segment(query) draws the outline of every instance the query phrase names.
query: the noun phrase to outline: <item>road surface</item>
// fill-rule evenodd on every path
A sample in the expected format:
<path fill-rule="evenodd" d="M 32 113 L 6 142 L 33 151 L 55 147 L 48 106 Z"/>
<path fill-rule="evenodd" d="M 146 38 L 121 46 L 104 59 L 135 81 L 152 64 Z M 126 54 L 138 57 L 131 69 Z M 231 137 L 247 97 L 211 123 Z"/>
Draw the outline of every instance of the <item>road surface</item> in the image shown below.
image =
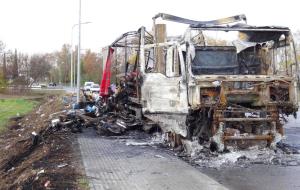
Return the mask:
<path fill-rule="evenodd" d="M 107 138 L 98 136 L 93 129 L 87 129 L 83 134 L 78 135 L 78 140 L 85 170 L 89 180 L 90 188 L 97 190 L 103 190 L 107 189 L 112 190 L 193 190 L 225 190 L 226 188 L 206 175 L 203 174 L 185 162 L 179 159 L 175 156 L 167 153 L 154 147 L 146 146 L 132 146 L 115 139 Z"/>

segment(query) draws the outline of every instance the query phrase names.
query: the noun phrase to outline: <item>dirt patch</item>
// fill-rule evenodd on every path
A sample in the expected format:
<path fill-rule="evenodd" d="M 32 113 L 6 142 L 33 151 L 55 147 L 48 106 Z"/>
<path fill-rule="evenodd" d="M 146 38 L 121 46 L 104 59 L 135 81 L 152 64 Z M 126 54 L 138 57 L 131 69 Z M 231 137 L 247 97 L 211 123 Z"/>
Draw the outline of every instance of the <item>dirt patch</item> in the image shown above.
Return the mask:
<path fill-rule="evenodd" d="M 9 130 L 0 136 L 0 147 L 1 151 L 0 156 L 0 189 L 81 189 L 78 184 L 78 180 L 83 178 L 83 174 L 80 169 L 81 161 L 78 151 L 76 150 L 77 144 L 76 136 L 68 130 L 63 130 L 57 131 L 49 130 L 49 125 L 51 118 L 48 117 L 53 113 L 64 109 L 61 98 L 54 96 L 48 96 L 41 105 L 40 105 L 33 111 L 22 119 L 13 122 L 11 125 L 17 125 L 17 128 L 13 127 L 9 128 Z"/>

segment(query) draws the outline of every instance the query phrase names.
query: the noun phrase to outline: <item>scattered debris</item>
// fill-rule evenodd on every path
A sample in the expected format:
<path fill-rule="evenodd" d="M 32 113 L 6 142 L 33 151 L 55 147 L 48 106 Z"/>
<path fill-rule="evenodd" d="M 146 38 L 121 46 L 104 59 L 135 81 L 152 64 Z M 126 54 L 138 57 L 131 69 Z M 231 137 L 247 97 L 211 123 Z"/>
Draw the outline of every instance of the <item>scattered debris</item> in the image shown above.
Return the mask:
<path fill-rule="evenodd" d="M 65 163 L 66 164 L 61 164 L 56 167 L 61 168 L 69 165 Z"/>
<path fill-rule="evenodd" d="M 155 144 L 152 142 L 143 142 L 131 141 L 127 141 L 126 144 L 128 146 L 150 146 Z"/>
<path fill-rule="evenodd" d="M 153 157 L 160 158 L 166 158 L 160 155 L 156 155 Z"/>
<path fill-rule="evenodd" d="M 49 180 L 45 182 L 44 187 L 48 188 L 46 187 L 49 187 L 50 183 L 50 182 Z"/>
<path fill-rule="evenodd" d="M 39 175 L 45 173 L 45 170 L 43 169 L 41 170 L 38 172 L 37 171 L 37 175 Z"/>
<path fill-rule="evenodd" d="M 50 115 L 55 112 L 60 112 L 63 108 L 59 97 L 55 96 L 49 96 L 45 98 L 45 102 L 40 105 L 38 109 L 18 120 L 18 127 L 8 127 L 10 130 L 0 135 L 0 185 L 1 189 L 44 189 L 45 187 L 53 189 L 77 189 L 76 183 L 74 183 L 81 174 L 81 171 L 77 171 L 76 167 L 68 167 L 60 164 L 63 158 L 64 164 L 75 163 L 80 166 L 79 156 L 73 149 L 73 145 L 75 141 L 70 128 L 63 126 L 59 129 L 51 119 Z M 16 125 L 14 120 L 11 125 Z"/>
<path fill-rule="evenodd" d="M 202 150 L 198 151 L 197 153 L 192 156 L 179 154 L 181 158 L 182 158 L 190 163 L 199 167 L 206 167 L 219 169 L 223 167 L 248 167 L 253 164 L 275 165 L 288 166 L 296 165 L 300 165 L 300 154 L 298 153 L 294 154 L 288 153 L 279 148 L 275 151 L 268 148 L 262 148 L 258 146 L 253 146 L 245 150 L 240 150 L 232 147 L 232 148 L 227 149 L 227 151 L 223 153 L 211 152 L 210 149 L 204 146 Z"/>
<path fill-rule="evenodd" d="M 182 141 L 184 148 L 185 152 L 187 155 L 191 155 L 192 158 L 194 156 L 198 153 L 202 150 L 203 150 L 203 146 L 198 143 L 198 141 L 194 141 L 184 140 Z"/>

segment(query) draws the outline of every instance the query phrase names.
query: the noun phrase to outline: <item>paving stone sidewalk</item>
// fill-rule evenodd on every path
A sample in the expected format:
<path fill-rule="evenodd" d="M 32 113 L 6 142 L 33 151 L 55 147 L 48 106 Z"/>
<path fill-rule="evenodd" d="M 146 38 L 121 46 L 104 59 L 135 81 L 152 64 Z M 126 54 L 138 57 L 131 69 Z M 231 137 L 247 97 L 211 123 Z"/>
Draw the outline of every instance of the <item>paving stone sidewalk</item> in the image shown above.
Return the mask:
<path fill-rule="evenodd" d="M 221 190 L 227 189 L 211 178 L 203 174 L 199 171 L 178 158 L 163 151 L 156 149 L 155 147 L 129 146 L 119 140 L 102 137 L 98 136 L 92 129 L 88 129 L 78 136 L 78 141 L 85 171 L 89 179 L 90 188 L 97 190 L 164 190 L 168 189 L 173 190 Z"/>

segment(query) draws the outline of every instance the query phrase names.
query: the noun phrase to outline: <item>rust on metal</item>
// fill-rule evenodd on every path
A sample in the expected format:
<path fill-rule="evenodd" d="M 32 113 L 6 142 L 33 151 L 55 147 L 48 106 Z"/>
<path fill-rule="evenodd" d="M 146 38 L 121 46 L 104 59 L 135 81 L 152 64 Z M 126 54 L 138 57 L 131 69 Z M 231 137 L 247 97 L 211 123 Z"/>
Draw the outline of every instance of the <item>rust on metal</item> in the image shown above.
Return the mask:
<path fill-rule="evenodd" d="M 296 58 L 291 32 L 288 27 L 258 26 L 247 25 L 245 15 L 241 15 L 209 21 L 198 21 L 182 18 L 172 15 L 160 13 L 153 18 L 153 31 L 147 31 L 144 26 L 135 32 L 129 32 L 124 34 L 113 43 L 110 47 L 126 49 L 117 52 L 127 52 L 129 57 L 135 55 L 136 59 L 132 62 L 125 60 L 124 67 L 118 66 L 113 67 L 125 69 L 119 71 L 117 83 L 122 91 L 127 97 L 123 104 L 118 104 L 118 108 L 129 109 L 142 118 L 147 118 L 159 124 L 164 132 L 171 135 L 169 139 L 176 145 L 180 145 L 179 139 L 196 139 L 200 142 L 213 142 L 219 145 L 219 152 L 226 148 L 223 141 L 246 140 L 265 140 L 271 146 L 279 142 L 284 134 L 283 127 L 285 116 L 295 114 L 298 109 L 298 85 L 299 65 Z M 182 35 L 176 36 L 167 36 L 167 24 L 156 24 L 156 18 L 188 25 L 186 32 Z M 230 33 L 236 35 L 236 39 L 229 38 L 222 40 L 212 38 L 209 32 L 214 32 L 223 37 Z M 120 60 L 115 62 L 121 64 Z"/>

